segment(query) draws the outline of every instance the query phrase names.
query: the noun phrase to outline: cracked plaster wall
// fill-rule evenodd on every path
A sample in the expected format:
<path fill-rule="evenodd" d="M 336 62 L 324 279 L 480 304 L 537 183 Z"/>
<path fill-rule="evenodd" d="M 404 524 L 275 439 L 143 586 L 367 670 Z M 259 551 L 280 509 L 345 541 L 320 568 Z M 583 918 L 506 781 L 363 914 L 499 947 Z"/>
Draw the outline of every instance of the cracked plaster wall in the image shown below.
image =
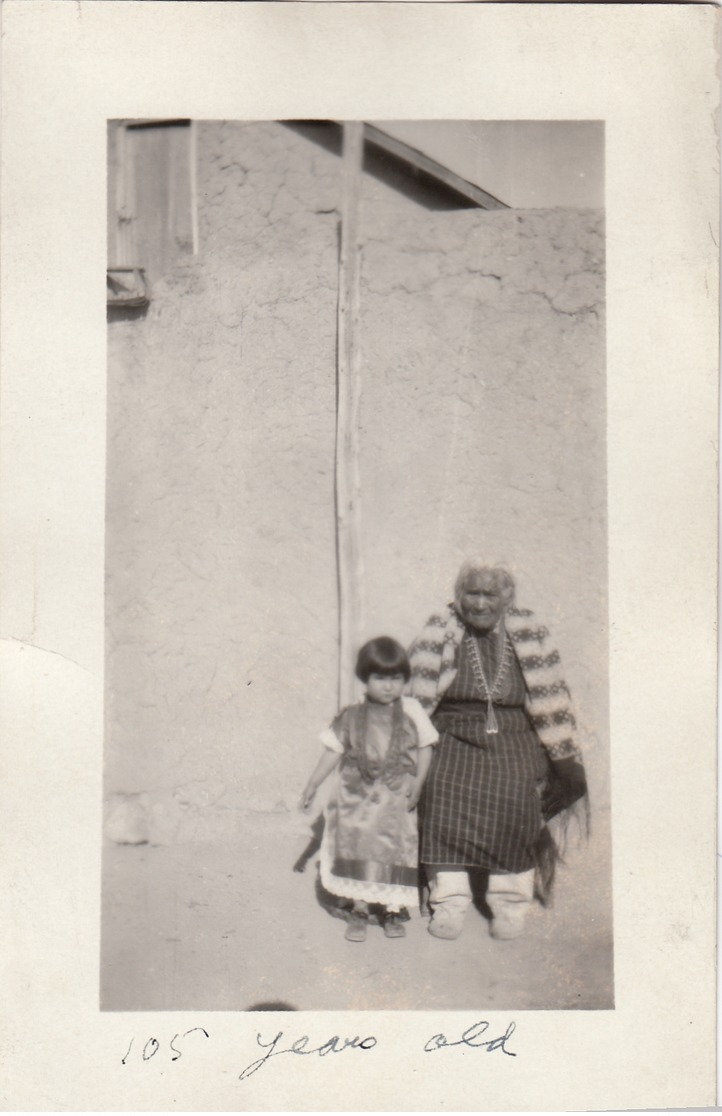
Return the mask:
<path fill-rule="evenodd" d="M 365 563 L 367 578 L 366 635 L 387 628 L 405 642 L 412 639 L 421 617 L 450 598 L 456 571 L 466 555 L 481 554 L 504 561 L 517 575 L 519 603 L 534 608 L 547 620 L 559 644 L 577 709 L 598 805 L 608 801 L 607 708 L 607 552 L 603 214 L 597 210 L 573 209 L 427 212 L 393 195 L 378 183 L 369 181 L 364 201 L 363 368 L 361 464 Z"/>
<path fill-rule="evenodd" d="M 129 825 L 159 843 L 229 836 L 240 810 L 290 808 L 317 757 L 316 733 L 336 710 L 337 607 L 333 504 L 337 250 L 340 163 L 338 158 L 278 124 L 199 123 L 199 255 L 180 264 L 156 286 L 147 319 L 109 327 L 108 593 L 106 787 L 120 838 Z M 598 211 L 428 211 L 368 177 L 364 183 L 363 220 L 361 472 L 366 635 L 383 630 L 409 640 L 429 610 L 447 598 L 460 558 L 478 551 L 499 555 L 517 570 L 523 599 L 555 620 L 598 787 L 606 793 L 606 529 L 604 455 L 603 229 Z"/>

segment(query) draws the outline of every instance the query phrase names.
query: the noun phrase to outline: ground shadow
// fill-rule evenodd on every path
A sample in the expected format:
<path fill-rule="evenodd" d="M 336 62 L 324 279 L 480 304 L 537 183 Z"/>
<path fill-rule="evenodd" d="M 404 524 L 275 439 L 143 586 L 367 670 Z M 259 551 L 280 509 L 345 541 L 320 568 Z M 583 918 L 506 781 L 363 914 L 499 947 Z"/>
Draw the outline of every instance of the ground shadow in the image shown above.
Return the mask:
<path fill-rule="evenodd" d="M 473 904 L 482 916 L 489 921 L 493 918 L 493 913 L 486 900 L 486 894 L 488 889 L 489 877 L 489 871 L 481 868 L 471 868 L 469 871 L 469 878 L 472 895 Z"/>
<path fill-rule="evenodd" d="M 325 823 L 324 815 L 320 814 L 313 823 L 311 828 L 312 836 L 306 847 L 293 865 L 293 871 L 299 873 L 303 873 L 312 857 L 318 852 L 321 846 L 322 839 Z"/>

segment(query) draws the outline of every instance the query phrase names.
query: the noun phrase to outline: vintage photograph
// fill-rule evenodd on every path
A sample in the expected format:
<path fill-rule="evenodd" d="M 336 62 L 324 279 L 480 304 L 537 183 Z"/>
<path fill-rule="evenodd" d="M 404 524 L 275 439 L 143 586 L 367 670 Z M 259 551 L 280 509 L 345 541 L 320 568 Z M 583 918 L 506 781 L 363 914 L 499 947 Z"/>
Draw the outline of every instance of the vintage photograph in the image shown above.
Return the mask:
<path fill-rule="evenodd" d="M 719 10 L 707 4 L 301 3 L 144 3 L 5 0 L 3 5 L 2 302 L 2 861 L 9 933 L 4 971 L 3 1100 L 8 1110 L 129 1111 L 634 1111 L 714 1107 L 719 379 Z"/>
<path fill-rule="evenodd" d="M 610 796 L 605 316 L 605 133 L 603 121 L 407 121 L 116 119 L 108 124 L 106 650 L 100 1004 L 101 1011 L 588 1010 L 614 1008 Z"/>

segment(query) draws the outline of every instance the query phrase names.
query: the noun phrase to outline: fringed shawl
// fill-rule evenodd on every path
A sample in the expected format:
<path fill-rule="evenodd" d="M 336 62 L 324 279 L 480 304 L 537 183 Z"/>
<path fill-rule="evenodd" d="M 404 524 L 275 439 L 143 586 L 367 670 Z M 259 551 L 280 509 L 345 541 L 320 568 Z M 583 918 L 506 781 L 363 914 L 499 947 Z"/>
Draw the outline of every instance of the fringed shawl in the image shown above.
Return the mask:
<path fill-rule="evenodd" d="M 551 760 L 573 759 L 581 764 L 581 754 L 575 739 L 576 724 L 571 705 L 571 695 L 562 673 L 559 653 L 550 643 L 549 630 L 537 621 L 532 610 L 509 607 L 505 613 L 503 621 L 525 681 L 527 695 L 525 706 L 528 716 Z M 458 649 L 466 630 L 452 603 L 444 612 L 433 615 L 410 648 L 411 675 L 408 692 L 417 699 L 428 714 L 432 714 L 457 673 Z"/>

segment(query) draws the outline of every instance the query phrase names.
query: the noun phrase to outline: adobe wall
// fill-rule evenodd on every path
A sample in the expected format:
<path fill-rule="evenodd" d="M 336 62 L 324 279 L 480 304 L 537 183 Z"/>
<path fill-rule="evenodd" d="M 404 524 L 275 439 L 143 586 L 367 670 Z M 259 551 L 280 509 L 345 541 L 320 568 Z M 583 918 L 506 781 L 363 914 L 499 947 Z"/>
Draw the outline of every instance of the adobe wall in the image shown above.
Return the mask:
<path fill-rule="evenodd" d="M 155 288 L 147 319 L 109 326 L 108 591 L 106 792 L 112 804 L 122 795 L 143 795 L 154 840 L 169 842 L 229 836 L 239 809 L 289 809 L 316 759 L 316 735 L 335 711 L 338 618 L 333 494 L 339 158 L 278 124 L 203 123 L 198 126 L 200 254 L 180 265 Z M 384 630 L 408 641 L 431 608 L 446 600 L 460 559 L 479 550 L 509 561 L 518 573 L 521 600 L 552 617 L 578 704 L 598 790 L 606 797 L 606 531 L 604 454 L 603 229 L 598 211 L 429 211 L 372 180 L 365 181 L 363 210 L 361 475 L 367 635 Z"/>
<path fill-rule="evenodd" d="M 466 556 L 480 554 L 504 562 L 517 576 L 519 603 L 540 612 L 558 640 L 586 743 L 602 800 L 606 795 L 607 609 L 605 365 L 604 342 L 604 235 L 602 214 L 595 210 L 460 211 L 428 213 L 370 183 L 364 211 L 362 459 L 361 464 L 367 601 L 366 635 L 385 628 L 409 641 L 422 618 L 450 598 L 457 567 Z"/>

